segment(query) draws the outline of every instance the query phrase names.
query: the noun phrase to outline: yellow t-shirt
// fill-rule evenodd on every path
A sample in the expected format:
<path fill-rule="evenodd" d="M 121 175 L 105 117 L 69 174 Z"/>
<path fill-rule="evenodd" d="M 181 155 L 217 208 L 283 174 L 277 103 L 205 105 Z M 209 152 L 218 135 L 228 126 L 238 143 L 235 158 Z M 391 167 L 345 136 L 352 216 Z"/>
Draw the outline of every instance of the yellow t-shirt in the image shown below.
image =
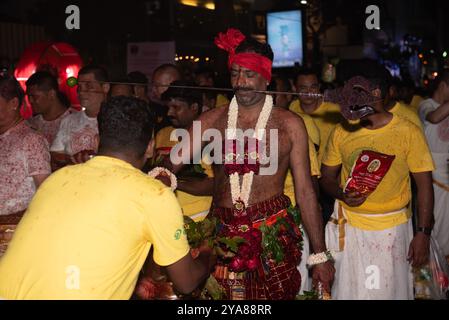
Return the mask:
<path fill-rule="evenodd" d="M 349 223 L 357 227 L 368 230 L 378 230 L 387 229 L 406 222 L 409 218 L 409 212 L 404 212 L 399 215 L 393 215 L 379 219 L 374 215 L 395 212 L 405 208 L 411 200 L 410 181 L 410 172 L 415 173 L 433 171 L 435 167 L 426 141 L 422 131 L 414 124 L 400 117 L 394 115 L 390 123 L 382 128 L 375 130 L 370 130 L 357 126 L 355 132 L 338 124 L 331 136 L 323 158 L 323 164 L 327 166 L 337 166 L 342 165 L 341 178 L 341 186 L 344 186 L 355 161 L 363 150 L 368 150 L 396 156 L 390 169 L 377 188 L 360 207 L 350 208 L 345 203 L 341 203 L 345 209 L 359 214 L 352 214 L 349 218 Z M 361 217 L 359 213 L 373 215 L 372 218 Z"/>
<path fill-rule="evenodd" d="M 229 100 L 225 95 L 219 94 L 218 93 L 216 100 L 216 104 L 215 106 L 216 108 L 225 106 L 229 105 L 230 101 Z"/>
<path fill-rule="evenodd" d="M 125 162 L 114 158 L 97 156 L 84 164 L 66 167 L 51 175 L 39 188 L 17 229 L 6 253 L 0 261 L 0 298 L 13 299 L 129 299 L 133 292 L 139 273 L 151 247 L 154 247 L 154 261 L 160 265 L 166 266 L 176 262 L 188 254 L 189 246 L 185 235 L 181 210 L 173 193 L 160 182 L 152 178 Z"/>
<path fill-rule="evenodd" d="M 211 206 L 212 201 L 212 197 L 208 196 L 195 196 L 188 193 L 177 190 L 176 195 L 181 206 L 183 214 L 190 217 L 195 221 L 200 221 L 204 219 L 207 215 Z M 178 143 L 175 141 L 170 141 L 170 137 L 171 133 L 174 129 L 173 127 L 166 127 L 158 132 L 155 140 L 155 144 L 156 154 L 166 155 L 170 153 L 170 149 Z M 203 168 L 208 177 L 213 177 L 213 171 L 211 166 L 204 163 L 201 163 Z"/>
<path fill-rule="evenodd" d="M 309 137 L 314 145 L 319 146 L 320 144 L 320 132 L 318 127 L 312 117 L 307 114 L 303 113 L 297 113 L 303 120 Z"/>
<path fill-rule="evenodd" d="M 419 107 L 421 103 L 424 99 L 424 98 L 418 95 L 414 95 L 410 104 L 410 105 L 417 114 L 418 114 L 419 110 Z"/>
<path fill-rule="evenodd" d="M 331 133 L 335 126 L 343 121 L 343 118 L 341 114 L 340 107 L 332 103 L 324 102 L 310 115 L 319 129 L 320 139 L 318 157 L 320 163 L 329 137 Z M 305 114 L 304 110 L 301 108 L 299 100 L 294 100 L 291 104 L 289 108 L 292 111 L 298 114 Z"/>
<path fill-rule="evenodd" d="M 413 111 L 413 109 L 409 106 L 408 106 L 401 102 L 397 102 L 395 106 L 391 109 L 388 111 L 393 114 L 401 117 L 413 123 L 417 126 L 423 131 L 423 127 L 420 119 L 417 113 Z"/>

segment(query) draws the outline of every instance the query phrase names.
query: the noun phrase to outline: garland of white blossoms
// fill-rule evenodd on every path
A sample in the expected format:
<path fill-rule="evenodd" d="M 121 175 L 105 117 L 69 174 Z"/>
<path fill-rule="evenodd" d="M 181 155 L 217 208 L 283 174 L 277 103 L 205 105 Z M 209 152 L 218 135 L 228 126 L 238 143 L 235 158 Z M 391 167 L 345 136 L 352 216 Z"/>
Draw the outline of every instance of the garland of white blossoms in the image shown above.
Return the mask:
<path fill-rule="evenodd" d="M 243 176 L 242 186 L 240 188 L 239 173 L 233 173 L 230 177 L 230 182 L 232 201 L 234 207 L 240 201 L 244 203 L 245 209 L 248 205 L 254 176 L 254 172 L 251 171 Z M 265 129 L 273 107 L 273 98 L 267 94 L 265 102 L 258 119 L 253 137 L 260 141 L 263 139 L 265 133 Z M 233 98 L 230 104 L 228 115 L 228 121 L 226 134 L 228 140 L 235 140 L 237 137 L 238 104 L 235 96 Z"/>
<path fill-rule="evenodd" d="M 171 186 L 172 191 L 175 191 L 177 188 L 177 179 L 175 175 L 172 172 L 165 168 L 161 167 L 157 167 L 148 172 L 148 175 L 155 179 L 160 175 L 166 175 L 170 180 Z"/>

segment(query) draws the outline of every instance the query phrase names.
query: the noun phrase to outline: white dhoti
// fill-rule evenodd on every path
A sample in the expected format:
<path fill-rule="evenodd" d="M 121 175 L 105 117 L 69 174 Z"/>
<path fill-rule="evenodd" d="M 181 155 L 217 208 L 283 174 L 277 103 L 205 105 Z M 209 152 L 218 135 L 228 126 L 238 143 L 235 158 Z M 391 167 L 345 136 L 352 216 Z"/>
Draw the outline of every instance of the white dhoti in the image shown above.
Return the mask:
<path fill-rule="evenodd" d="M 297 268 L 301 275 L 301 286 L 299 294 L 302 295 L 304 294 L 304 291 L 311 291 L 312 289 L 312 282 L 307 266 L 307 260 L 310 254 L 310 243 L 307 234 L 302 226 L 301 225 L 301 229 L 303 232 L 303 248 L 302 255 L 300 263 Z"/>
<path fill-rule="evenodd" d="M 434 186 L 434 198 L 435 196 L 434 211 L 435 223 L 433 231 L 433 235 L 440 247 L 442 252 L 445 256 L 449 256 L 449 161 L 449 153 L 431 153 L 437 169 L 433 172 Z"/>
<path fill-rule="evenodd" d="M 326 242 L 328 249 L 332 251 L 336 261 L 335 266 L 336 270 L 335 279 L 332 289 L 332 299 L 341 300 L 414 300 L 412 268 L 407 260 L 408 251 L 413 235 L 412 224 L 411 220 L 394 228 L 378 231 L 368 231 L 353 227 L 346 222 L 343 209 L 339 212 L 339 204 L 337 200 L 330 222 L 326 226 Z M 341 223 L 336 224 L 337 220 Z"/>

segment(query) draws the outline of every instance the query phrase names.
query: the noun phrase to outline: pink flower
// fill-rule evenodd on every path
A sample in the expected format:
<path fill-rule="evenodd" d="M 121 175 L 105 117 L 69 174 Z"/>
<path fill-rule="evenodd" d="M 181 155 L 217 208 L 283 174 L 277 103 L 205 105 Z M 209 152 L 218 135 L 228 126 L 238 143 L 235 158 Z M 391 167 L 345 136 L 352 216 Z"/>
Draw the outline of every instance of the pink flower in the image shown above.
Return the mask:
<path fill-rule="evenodd" d="M 245 271 L 246 263 L 246 261 L 240 257 L 236 256 L 238 257 L 234 257 L 230 263 L 229 266 L 230 271 L 235 272 L 241 272 Z"/>
<path fill-rule="evenodd" d="M 256 256 L 251 259 L 247 261 L 246 262 L 246 268 L 250 271 L 256 271 L 260 264 L 260 257 Z"/>

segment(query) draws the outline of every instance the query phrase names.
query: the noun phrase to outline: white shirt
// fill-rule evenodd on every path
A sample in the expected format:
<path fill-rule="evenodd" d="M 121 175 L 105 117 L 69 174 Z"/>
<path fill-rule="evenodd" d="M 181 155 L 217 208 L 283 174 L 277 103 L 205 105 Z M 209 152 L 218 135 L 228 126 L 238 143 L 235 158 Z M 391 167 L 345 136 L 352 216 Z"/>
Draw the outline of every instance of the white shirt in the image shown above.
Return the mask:
<path fill-rule="evenodd" d="M 50 151 L 55 152 L 64 153 L 69 155 L 73 155 L 84 150 L 92 150 L 97 152 L 99 140 L 97 118 L 89 118 L 83 110 L 79 112 L 73 113 L 64 118 L 61 123 L 60 128 L 52 145 Z"/>
<path fill-rule="evenodd" d="M 43 135 L 47 140 L 50 146 L 51 146 L 59 130 L 62 120 L 70 114 L 73 110 L 67 109 L 61 116 L 54 120 L 50 121 L 46 121 L 41 114 L 35 116 L 27 120 L 31 127 L 35 129 Z"/>
<path fill-rule="evenodd" d="M 438 124 L 433 124 L 426 120 L 429 113 L 437 110 L 440 106 L 437 102 L 432 99 L 428 99 L 423 101 L 422 101 L 419 107 L 419 115 L 421 120 L 424 124 L 424 129 L 425 133 L 431 152 L 436 153 L 449 153 L 449 116 L 444 120 Z"/>

